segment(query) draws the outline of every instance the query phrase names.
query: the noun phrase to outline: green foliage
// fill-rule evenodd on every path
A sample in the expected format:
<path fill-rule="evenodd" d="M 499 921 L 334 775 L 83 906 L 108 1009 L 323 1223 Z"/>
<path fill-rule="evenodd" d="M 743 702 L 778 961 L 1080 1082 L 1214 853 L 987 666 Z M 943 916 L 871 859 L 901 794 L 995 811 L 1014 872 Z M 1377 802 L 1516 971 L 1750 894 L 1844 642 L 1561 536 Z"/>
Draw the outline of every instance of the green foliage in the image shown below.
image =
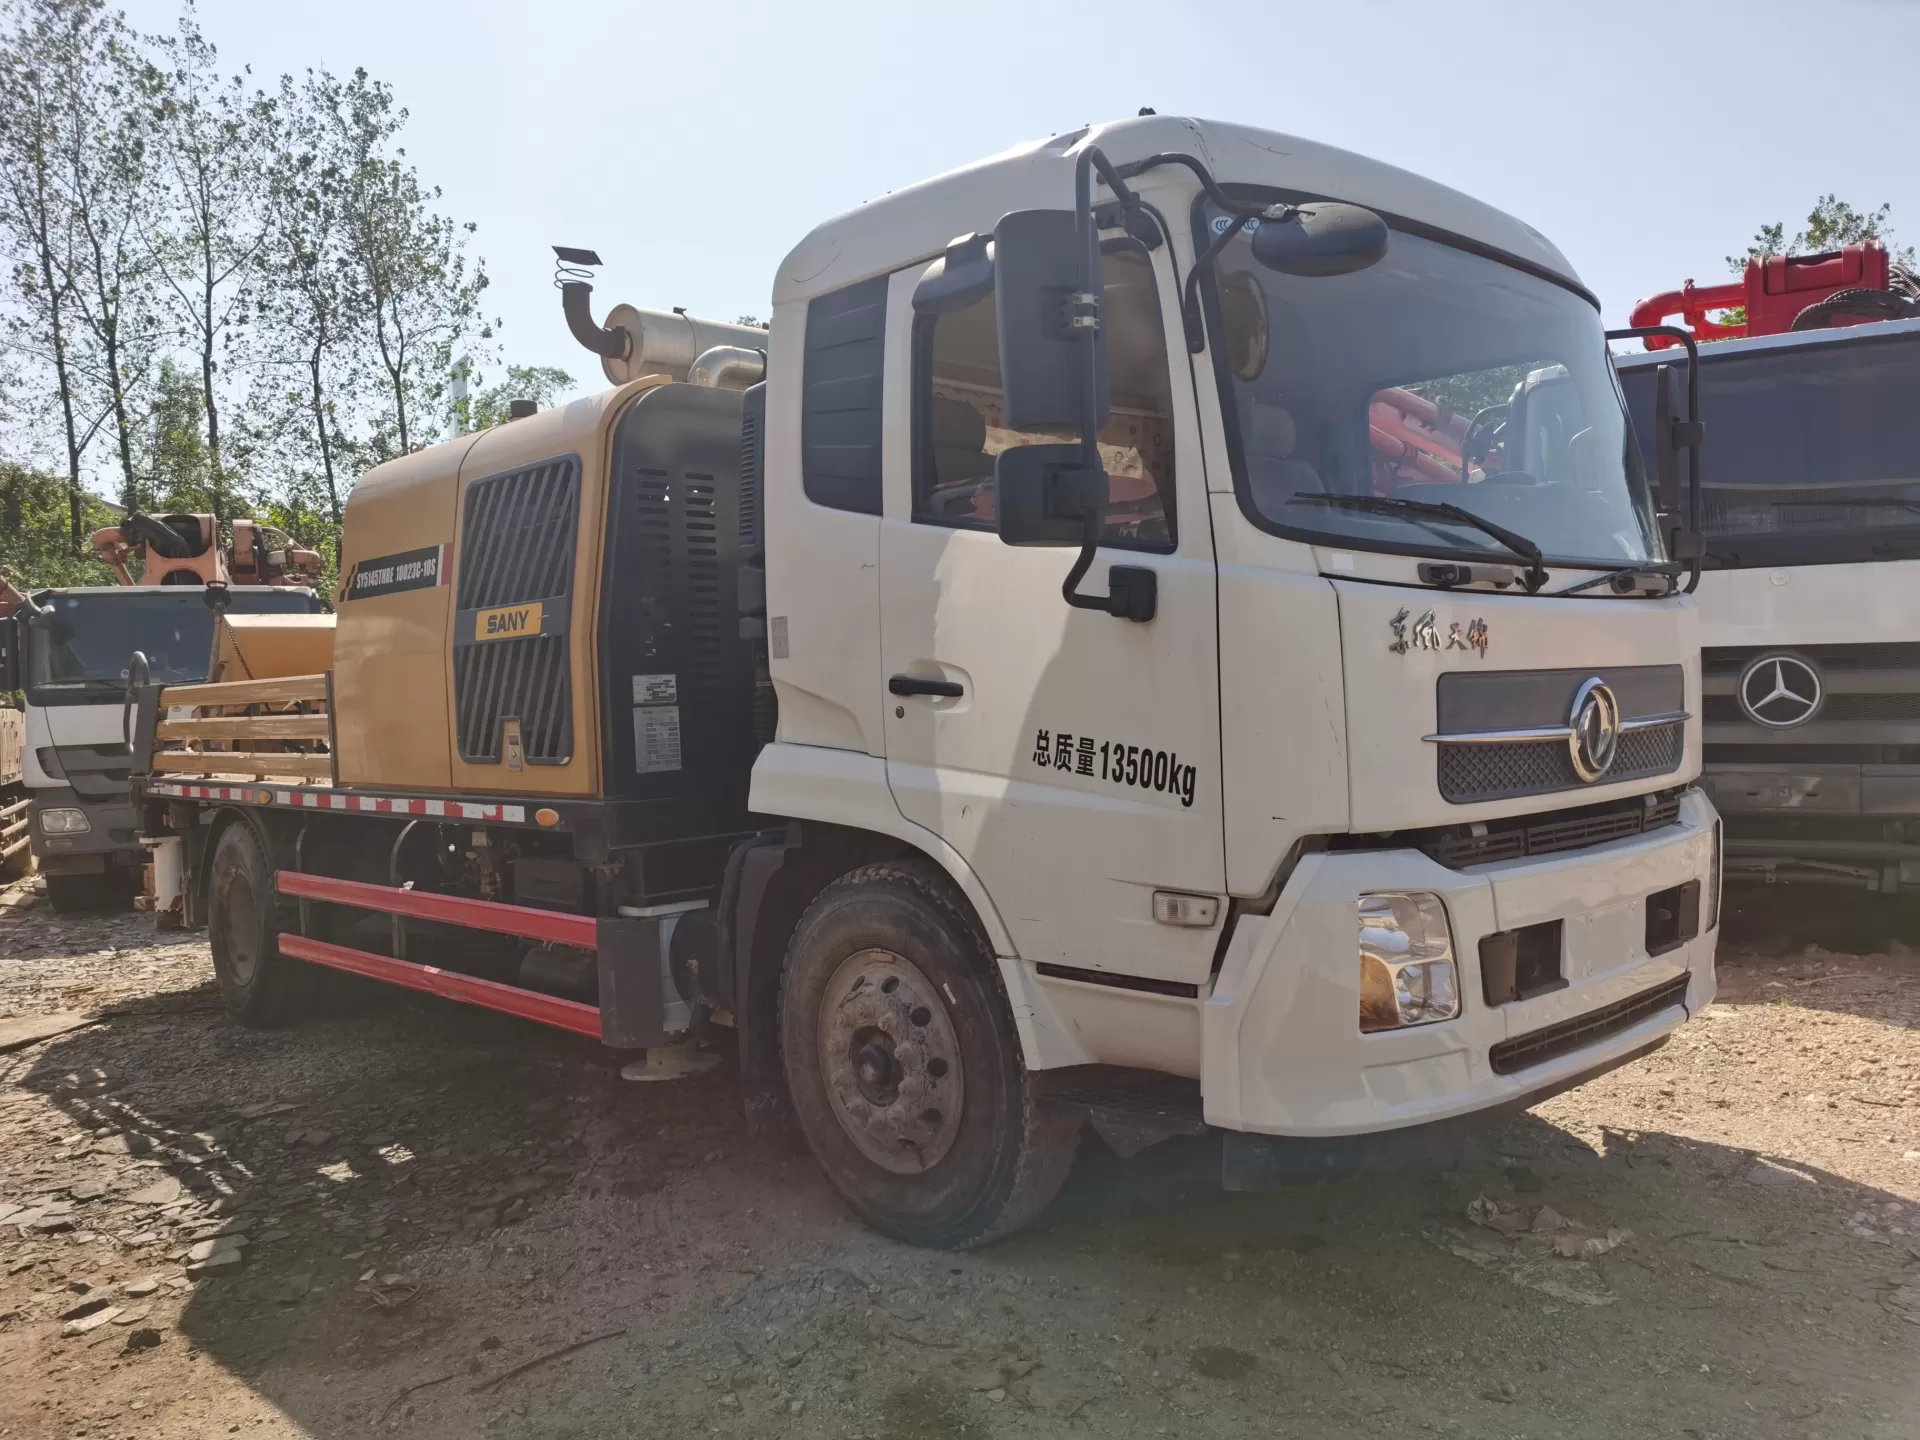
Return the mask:
<path fill-rule="evenodd" d="M 315 69 L 264 88 L 223 66 L 188 0 L 171 35 L 140 35 L 100 0 L 0 0 L 0 326 L 8 343 L 7 439 L 19 454 L 60 453 L 65 479 L 18 480 L 5 554 L 42 571 L 92 572 L 83 539 L 100 522 L 94 488 L 141 508 L 258 516 L 331 557 L 354 476 L 382 460 L 434 442 L 445 432 L 451 378 L 490 359 L 494 328 L 479 307 L 487 282 L 484 264 L 467 253 L 474 228 L 440 212 L 440 192 L 422 178 L 400 143 L 408 115 L 387 85 L 360 68 L 343 77 Z M 526 371 L 518 392 L 551 399 L 558 372 Z"/>
<path fill-rule="evenodd" d="M 509 365 L 504 383 L 486 388 L 471 396 L 453 403 L 461 431 L 479 430 L 505 423 L 510 417 L 510 404 L 515 399 L 532 400 L 540 410 L 550 408 L 560 396 L 577 383 L 569 373 L 556 367 Z"/>
<path fill-rule="evenodd" d="M 1820 197 L 1808 214 L 1804 225 L 1788 242 L 1784 221 L 1760 226 L 1744 254 L 1726 256 L 1727 267 L 1735 274 L 1743 275 L 1750 261 L 1778 255 L 1816 254 L 1875 238 L 1886 246 L 1894 263 L 1913 269 L 1917 255 L 1913 246 L 1896 246 L 1891 223 L 1891 204 L 1883 204 L 1872 210 L 1860 211 L 1831 193 Z M 1719 314 L 1722 324 L 1745 325 L 1745 306 L 1734 306 Z"/>
<path fill-rule="evenodd" d="M 1782 255 L 1817 254 L 1875 238 L 1887 246 L 1895 263 L 1912 266 L 1915 259 L 1914 246 L 1896 247 L 1890 222 L 1891 204 L 1882 204 L 1876 209 L 1861 211 L 1831 193 L 1820 197 L 1807 215 L 1804 226 L 1787 242 L 1785 222 L 1761 225 L 1743 255 L 1725 257 L 1730 270 L 1742 275 L 1751 259 Z"/>
<path fill-rule="evenodd" d="M 88 551 L 84 557 L 75 554 L 68 535 L 68 500 L 66 480 L 0 460 L 0 569 L 23 589 L 113 584 L 112 572 Z M 82 524 L 87 531 L 117 523 L 117 515 L 102 501 L 90 494 L 83 497 Z"/>

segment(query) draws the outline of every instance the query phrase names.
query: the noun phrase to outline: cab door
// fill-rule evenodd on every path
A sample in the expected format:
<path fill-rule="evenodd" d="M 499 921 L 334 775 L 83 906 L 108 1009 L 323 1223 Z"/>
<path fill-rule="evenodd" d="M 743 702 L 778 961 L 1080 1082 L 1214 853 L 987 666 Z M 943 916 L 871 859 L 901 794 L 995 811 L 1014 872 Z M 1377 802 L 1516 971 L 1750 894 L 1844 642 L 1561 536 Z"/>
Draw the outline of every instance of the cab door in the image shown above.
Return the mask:
<path fill-rule="evenodd" d="M 1165 254 L 1125 238 L 1108 243 L 1104 261 L 1112 414 L 1099 439 L 1111 486 L 1102 547 L 1080 589 L 1105 594 L 1110 565 L 1143 567 L 1156 573 L 1158 613 L 1144 624 L 1065 604 L 1061 588 L 1076 550 L 1006 546 L 995 533 L 993 457 L 1011 446 L 1074 438 L 1017 433 L 1004 426 L 993 295 L 944 315 L 916 315 L 912 301 L 923 266 L 893 276 L 889 296 L 884 505 L 880 552 L 882 675 L 888 779 L 902 815 L 948 841 L 978 873 L 1024 960 L 1195 984 L 1208 976 L 1219 928 L 1155 922 L 1154 891 L 1224 897 L 1215 570 L 1190 371 L 1183 351 L 1174 369 L 1165 337 L 1181 333 Z"/>

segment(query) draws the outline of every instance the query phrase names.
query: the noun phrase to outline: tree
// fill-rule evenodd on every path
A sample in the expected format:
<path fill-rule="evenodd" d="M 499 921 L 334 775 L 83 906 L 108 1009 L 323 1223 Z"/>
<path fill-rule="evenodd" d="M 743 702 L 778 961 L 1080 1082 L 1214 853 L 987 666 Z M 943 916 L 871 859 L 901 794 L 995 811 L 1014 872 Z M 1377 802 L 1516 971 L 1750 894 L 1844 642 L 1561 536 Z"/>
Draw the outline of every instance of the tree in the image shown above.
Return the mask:
<path fill-rule="evenodd" d="M 342 513 L 341 461 L 350 444 L 345 416 L 353 410 L 358 372 L 352 345 L 366 325 L 364 298 L 346 243 L 349 177 L 355 160 L 338 120 L 339 81 L 310 71 L 302 83 L 283 76 L 277 104 L 264 114 L 271 124 L 267 238 L 263 264 L 267 279 L 256 315 L 263 337 L 263 366 L 270 375 L 298 365 L 301 383 L 291 387 L 268 382 L 288 416 L 283 427 L 317 466 L 331 525 L 338 527 Z M 296 461 L 295 474 L 310 477 L 315 473 Z"/>
<path fill-rule="evenodd" d="M 155 41 L 161 60 L 152 167 L 167 185 L 167 206 L 150 244 L 164 296 L 178 324 L 197 349 L 209 492 L 206 503 L 218 519 L 228 513 L 227 477 L 221 430 L 221 398 L 216 381 L 223 352 L 230 353 L 247 311 L 269 233 L 264 195 L 269 171 L 261 142 L 267 116 L 263 100 L 247 98 L 241 78 L 220 76 L 216 51 L 200 32 L 189 0 L 175 36 Z"/>
<path fill-rule="evenodd" d="M 105 393 L 101 401 L 114 426 L 122 474 L 122 504 L 132 510 L 142 504 L 134 456 L 136 420 L 129 400 L 151 368 L 158 339 L 149 244 L 159 197 L 150 181 L 149 145 L 159 73 L 138 52 L 136 40 L 117 14 L 102 17 L 93 0 L 40 0 L 44 4 L 90 15 L 91 27 L 75 35 L 71 62 L 80 74 L 66 97 L 71 113 L 62 135 L 66 192 L 78 254 L 70 273 L 72 289 L 94 351 L 90 371 Z"/>
<path fill-rule="evenodd" d="M 139 448 L 144 494 L 155 508 L 166 512 L 211 513 L 221 484 L 206 435 L 204 400 L 197 378 L 170 359 L 161 360 L 148 395 Z"/>
<path fill-rule="evenodd" d="M 456 428 L 463 432 L 490 428 L 510 420 L 510 407 L 513 400 L 532 400 L 539 409 L 551 408 L 560 395 L 575 385 L 574 377 L 558 367 L 509 365 L 504 382 L 481 390 L 470 397 L 454 400 L 452 408 Z"/>
<path fill-rule="evenodd" d="M 106 566 L 91 554 L 69 544 L 65 532 L 71 490 L 60 477 L 45 474 L 9 461 L 0 461 L 0 569 L 25 589 L 114 583 Z M 81 495 L 80 520 L 88 531 L 114 523 L 115 516 L 96 496 Z"/>
<path fill-rule="evenodd" d="M 1846 245 L 1877 239 L 1886 245 L 1894 262 L 1912 267 L 1915 257 L 1914 247 L 1895 247 L 1890 219 L 1891 204 L 1883 204 L 1874 210 L 1860 211 L 1831 193 L 1820 197 L 1789 244 L 1785 239 L 1785 223 L 1778 222 L 1761 226 L 1743 255 L 1726 257 L 1730 270 L 1742 274 L 1750 260 L 1784 254 L 1812 254 L 1834 250 Z"/>
<path fill-rule="evenodd" d="M 0 224 L 17 259 L 11 276 L 19 305 L 8 321 L 17 349 L 51 369 L 65 439 L 70 546 L 77 555 L 83 542 L 83 496 L 81 461 L 89 436 L 81 435 L 74 330 L 78 322 L 71 275 L 74 236 L 63 185 L 64 133 L 76 110 L 71 90 L 82 81 L 71 63 L 76 35 L 85 32 L 97 14 L 98 4 L 11 0 L 3 14 L 12 36 L 0 54 Z"/>
<path fill-rule="evenodd" d="M 390 88 L 358 69 L 348 82 L 332 82 L 330 110 L 352 167 L 346 172 L 343 240 L 390 395 L 391 452 L 403 454 L 434 437 L 417 433 L 423 416 L 437 412 L 446 396 L 456 350 L 470 337 L 490 338 L 492 331 L 480 315 L 479 298 L 488 283 L 483 264 L 469 269 L 463 247 L 474 226 L 460 225 L 430 208 L 442 192 L 424 186 L 401 148 L 389 148 L 408 115 L 394 104 Z"/>

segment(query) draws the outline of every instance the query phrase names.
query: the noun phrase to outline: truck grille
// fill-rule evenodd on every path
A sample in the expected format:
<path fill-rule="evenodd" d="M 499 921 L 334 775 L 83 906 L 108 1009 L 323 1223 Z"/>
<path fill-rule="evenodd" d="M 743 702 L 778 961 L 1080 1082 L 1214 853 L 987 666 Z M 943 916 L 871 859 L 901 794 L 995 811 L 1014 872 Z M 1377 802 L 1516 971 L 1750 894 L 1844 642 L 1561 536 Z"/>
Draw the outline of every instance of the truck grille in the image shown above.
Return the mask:
<path fill-rule="evenodd" d="M 1572 764 L 1567 744 L 1562 740 L 1478 744 L 1438 744 L 1438 786 L 1443 798 L 1455 804 L 1519 797 L 1585 787 Z M 1670 773 L 1680 767 L 1683 752 L 1684 724 L 1678 721 L 1622 734 L 1614 764 L 1599 783 L 1614 783 Z"/>
<path fill-rule="evenodd" d="M 1678 821 L 1680 804 L 1677 793 L 1656 797 L 1642 797 L 1578 810 L 1447 830 L 1420 842 L 1419 849 L 1441 864 L 1454 869 L 1506 860 L 1578 850 L 1664 828 Z"/>
<path fill-rule="evenodd" d="M 499 763 L 505 720 L 518 720 L 527 762 L 559 765 L 570 759 L 573 745 L 571 680 L 568 637 L 577 537 L 580 475 L 578 458 L 568 455 L 476 481 L 468 487 L 456 561 L 458 576 L 454 674 L 457 739 L 462 759 L 472 763 Z M 478 642 L 473 634 L 476 613 L 536 601 L 546 611 L 542 633 Z"/>
<path fill-rule="evenodd" d="M 1690 977 L 1685 973 L 1646 991 L 1587 1014 L 1497 1043 L 1489 1052 L 1489 1065 L 1496 1074 L 1511 1074 L 1543 1064 L 1630 1029 L 1666 1009 L 1684 1004 Z"/>
<path fill-rule="evenodd" d="M 1781 649 L 1789 649 L 1818 663 L 1823 669 L 1876 668 L 1920 669 L 1920 642 L 1875 642 L 1856 644 L 1834 644 L 1803 646 L 1733 647 L 1712 647 L 1702 650 L 1702 668 L 1706 674 L 1737 674 L 1751 659 Z"/>

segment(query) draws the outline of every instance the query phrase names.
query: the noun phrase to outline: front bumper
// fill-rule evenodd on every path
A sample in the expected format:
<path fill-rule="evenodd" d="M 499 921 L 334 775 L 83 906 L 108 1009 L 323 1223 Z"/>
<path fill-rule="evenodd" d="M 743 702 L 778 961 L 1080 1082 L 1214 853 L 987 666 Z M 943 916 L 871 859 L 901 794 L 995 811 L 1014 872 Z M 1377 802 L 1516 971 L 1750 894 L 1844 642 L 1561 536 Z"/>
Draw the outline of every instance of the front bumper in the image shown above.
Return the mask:
<path fill-rule="evenodd" d="M 127 865 L 144 863 L 144 853 L 139 843 L 136 814 L 130 799 L 123 795 L 111 801 L 80 797 L 70 786 L 34 789 L 29 833 L 31 850 L 44 873 L 103 873 L 110 861 Z M 39 818 L 43 809 L 78 808 L 89 818 L 90 830 L 76 834 L 43 834 Z"/>
<path fill-rule="evenodd" d="M 1773 880 L 1806 880 L 1890 890 L 1920 886 L 1920 766 L 1883 764 L 1718 762 L 1708 764 L 1700 782 L 1725 820 L 1728 874 Z"/>
<path fill-rule="evenodd" d="M 1648 834 L 1576 852 L 1452 870 L 1412 850 L 1322 853 L 1302 860 L 1270 915 L 1240 918 L 1219 977 L 1202 1009 L 1202 1095 L 1207 1123 L 1232 1130 L 1275 1135 L 1334 1136 L 1385 1131 L 1500 1107 L 1589 1074 L 1662 1038 L 1713 998 L 1717 905 L 1705 898 L 1701 934 L 1656 956 L 1646 952 L 1647 897 L 1694 880 L 1709 891 L 1715 811 L 1702 792 L 1687 792 L 1677 823 Z M 1464 1011 L 1452 1021 L 1375 1034 L 1359 1032 L 1360 971 L 1356 949 L 1356 896 L 1380 890 L 1430 891 L 1448 907 Z M 1482 999 L 1478 943 L 1484 935 L 1553 920 L 1563 921 L 1562 989 L 1491 1007 Z M 1618 1006 L 1628 1019 L 1570 1047 L 1545 1047 L 1539 1060 L 1500 1074 L 1491 1057 L 1501 1043 L 1567 1028 Z M 1630 1004 L 1663 986 L 1667 1003 L 1641 1015 Z"/>

